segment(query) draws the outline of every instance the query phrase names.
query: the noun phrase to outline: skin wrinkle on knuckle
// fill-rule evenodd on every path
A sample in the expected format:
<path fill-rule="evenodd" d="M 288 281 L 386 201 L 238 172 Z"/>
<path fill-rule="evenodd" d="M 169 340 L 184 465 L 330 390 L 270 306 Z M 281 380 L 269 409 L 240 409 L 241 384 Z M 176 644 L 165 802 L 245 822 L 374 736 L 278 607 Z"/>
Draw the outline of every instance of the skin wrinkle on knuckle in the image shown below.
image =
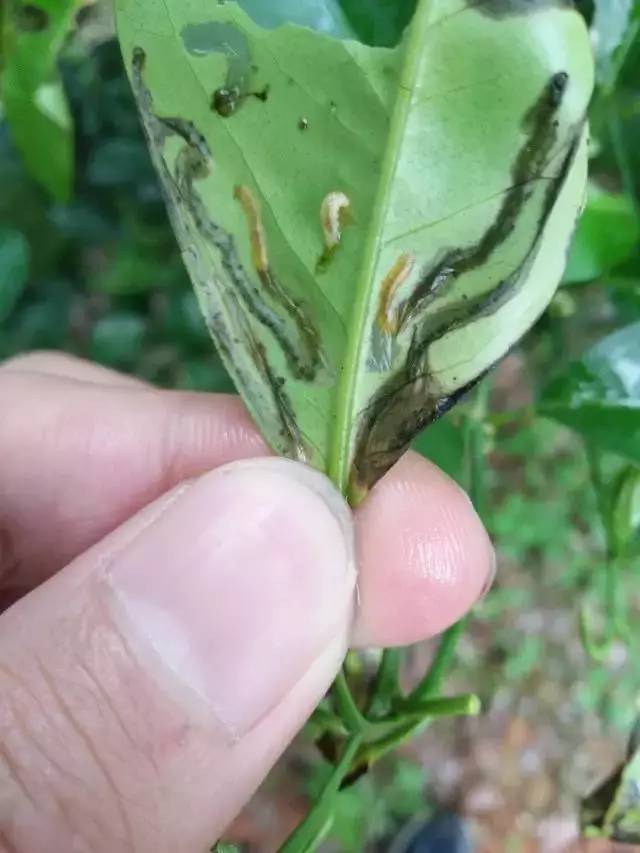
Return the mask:
<path fill-rule="evenodd" d="M 103 624 L 93 631 L 89 629 L 73 641 L 75 651 L 64 652 L 63 666 L 56 663 L 52 668 L 37 656 L 31 656 L 20 671 L 32 674 L 22 678 L 6 667 L 0 668 L 0 679 L 12 688 L 2 691 L 4 701 L 0 705 L 0 774 L 11 780 L 12 798 L 26 814 L 35 838 L 46 837 L 49 826 L 64 827 L 65 834 L 84 843 L 88 851 L 117 849 L 123 853 L 137 849 L 132 819 L 134 787 L 141 791 L 162 781 L 162 755 L 156 756 L 155 737 L 165 741 L 158 751 L 167 753 L 166 741 L 185 743 L 185 719 L 165 721 L 168 732 L 159 733 L 157 723 L 146 739 L 142 733 L 150 730 L 147 702 L 136 703 L 133 695 L 119 705 L 118 680 L 132 684 L 140 677 L 139 668 L 119 630 Z M 11 844 L 15 833 L 6 826 L 9 817 L 0 811 L 0 826 Z M 96 614 L 89 614 L 86 621 L 90 623 Z M 172 737 L 178 728 L 181 736 Z"/>
<path fill-rule="evenodd" d="M 21 763 L 22 751 L 12 747 L 5 733 L 0 733 L 0 788 L 2 792 L 2 800 L 7 801 L 11 796 L 11 790 L 29 804 L 35 812 L 38 807 L 38 800 L 32 791 L 30 782 L 27 778 L 28 771 Z M 3 813 L 4 809 L 0 809 L 0 829 L 8 814 Z M 0 709 L 0 714 L 4 717 L 8 714 L 5 706 Z"/>
<path fill-rule="evenodd" d="M 86 822 L 87 802 L 97 802 L 103 810 L 105 803 L 103 792 L 88 784 L 84 773 L 76 775 L 69 768 L 69 756 L 77 755 L 75 725 L 60 725 L 60 707 L 61 695 L 50 678 L 46 676 L 44 690 L 42 681 L 43 671 L 39 666 L 28 665 L 23 668 L 35 676 L 33 684 L 4 665 L 0 670 L 0 677 L 11 684 L 11 690 L 3 690 L 3 702 L 0 708 L 0 768 L 4 778 L 1 784 L 5 806 L 0 811 L 0 828 L 9 849 L 29 851 L 40 848 L 41 839 L 48 838 L 52 827 L 56 828 L 57 837 L 62 833 L 82 843 Z M 107 838 L 111 834 L 113 819 L 101 821 L 96 837 Z M 94 849 L 90 844 L 76 849 L 89 850 Z"/>
<path fill-rule="evenodd" d="M 213 399 L 182 392 L 170 392 L 163 396 L 165 407 L 162 418 L 161 437 L 159 452 L 159 466 L 165 488 L 169 488 L 185 476 L 185 446 L 189 448 L 191 457 L 201 463 L 187 472 L 186 476 L 194 476 L 221 462 L 237 457 L 238 452 L 245 456 L 248 448 L 254 449 L 254 456 L 263 455 L 267 452 L 264 444 L 257 431 L 253 426 L 241 402 L 233 395 L 215 395 L 215 410 L 211 404 Z"/>
<path fill-rule="evenodd" d="M 466 510 L 466 504 L 457 499 L 452 506 L 450 501 L 443 501 L 430 520 L 428 527 L 417 527 L 413 525 L 400 526 L 398 533 L 399 546 L 403 565 L 412 567 L 416 575 L 424 579 L 428 578 L 448 586 L 453 586 L 458 580 L 462 566 L 472 560 L 466 537 L 459 532 L 459 522 L 464 516 L 460 510 Z M 425 503 L 425 491 L 423 487 L 407 481 L 400 480 L 393 488 L 392 499 L 400 508 L 410 500 L 417 505 Z M 450 496 L 457 496 L 452 484 Z"/>
<path fill-rule="evenodd" d="M 95 609 L 89 612 L 85 621 L 89 627 L 83 632 L 79 646 L 82 650 L 82 655 L 76 650 L 72 652 L 73 664 L 83 676 L 83 685 L 95 704 L 100 714 L 114 724 L 115 732 L 120 735 L 129 756 L 128 748 L 133 747 L 137 756 L 156 774 L 160 773 L 159 762 L 145 739 L 140 737 L 141 731 L 147 730 L 148 721 L 133 697 L 121 689 L 121 683 L 140 684 L 147 678 L 129 642 L 117 623 L 107 612 L 107 607 L 98 604 L 99 617 L 95 618 Z M 102 589 L 106 587 L 104 576 L 111 561 L 107 559 L 102 562 L 100 573 L 103 578 L 100 582 Z"/>
<path fill-rule="evenodd" d="M 40 394 L 44 384 L 54 383 L 67 387 L 66 380 L 55 377 L 46 377 L 42 375 L 6 372 L 0 371 L 0 411 L 5 412 L 0 428 L 0 452 L 15 453 L 19 448 L 22 455 L 29 453 L 30 447 L 46 447 L 51 454 L 65 453 L 69 450 L 81 453 L 87 452 L 87 440 L 77 429 L 76 415 L 72 407 L 68 406 L 62 396 L 57 406 L 38 407 L 36 419 L 33 412 L 23 405 L 16 408 L 15 400 L 24 401 Z"/>
<path fill-rule="evenodd" d="M 116 826 L 110 821 L 112 837 L 119 837 L 120 848 L 123 852 L 136 850 L 133 843 L 133 830 L 127 810 L 126 798 L 123 794 L 112 770 L 109 765 L 108 750 L 106 743 L 99 741 L 93 734 L 90 727 L 84 722 L 58 687 L 56 680 L 39 659 L 35 658 L 40 676 L 54 698 L 59 712 L 64 720 L 66 732 L 71 735 L 71 740 L 84 754 L 88 766 L 92 767 L 102 781 L 103 792 L 111 806 L 112 814 L 116 819 Z"/>
<path fill-rule="evenodd" d="M 158 476 L 165 491 L 177 482 L 182 472 L 181 460 L 185 444 L 191 444 L 193 437 L 193 424 L 185 396 L 178 394 L 165 398 L 167 404 L 163 409 L 160 422 L 161 424 L 159 432 L 160 436 L 157 452 L 157 463 Z M 173 405 L 169 405 L 170 399 Z"/>
<path fill-rule="evenodd" d="M 2 683 L 0 710 L 0 849 L 14 850 L 27 849 L 17 837 L 16 816 L 20 815 L 21 821 L 36 825 L 41 815 L 47 811 L 57 812 L 57 792 L 60 787 L 59 782 L 64 779 L 65 773 L 58 774 L 59 767 L 49 759 L 48 753 L 42 746 L 43 733 L 49 729 L 49 718 L 43 716 L 43 706 L 37 699 L 34 703 L 32 691 L 26 680 L 13 669 L 0 661 L 0 679 Z"/>
<path fill-rule="evenodd" d="M 161 462 L 158 457 L 157 444 L 154 440 L 139 441 L 135 430 L 136 422 L 124 423 L 120 418 L 108 415 L 111 404 L 110 395 L 124 406 L 125 397 L 130 395 L 132 402 L 140 395 L 148 396 L 149 413 L 159 391 L 144 389 L 123 389 L 106 386 L 93 392 L 102 398 L 107 414 L 104 418 L 83 417 L 79 420 L 72 407 L 65 406 L 50 415 L 47 423 L 42 425 L 43 439 L 55 454 L 76 460 L 76 470 L 74 474 L 81 489 L 83 481 L 84 459 L 88 470 L 94 469 L 106 472 L 120 468 L 126 458 L 128 467 L 127 475 L 132 484 L 138 484 L 130 489 L 128 512 L 149 501 L 157 494 L 157 483 L 163 484 Z M 86 523 L 104 529 L 103 515 L 109 518 L 110 508 L 102 509 L 93 502 L 87 508 Z M 109 488 L 113 490 L 116 483 L 110 483 Z"/>
<path fill-rule="evenodd" d="M 79 633 L 74 639 L 74 648 L 64 653 L 66 668 L 73 669 L 75 686 L 68 700 L 68 713 L 75 716 L 76 731 L 100 775 L 101 783 L 112 809 L 111 834 L 117 833 L 117 851 L 137 850 L 137 831 L 158 835 L 157 818 L 161 806 L 163 789 L 172 784 L 186 754 L 192 755 L 194 767 L 201 755 L 207 755 L 206 740 L 190 714 L 152 674 L 113 614 L 112 603 L 106 596 L 106 585 L 102 579 L 83 617 Z"/>

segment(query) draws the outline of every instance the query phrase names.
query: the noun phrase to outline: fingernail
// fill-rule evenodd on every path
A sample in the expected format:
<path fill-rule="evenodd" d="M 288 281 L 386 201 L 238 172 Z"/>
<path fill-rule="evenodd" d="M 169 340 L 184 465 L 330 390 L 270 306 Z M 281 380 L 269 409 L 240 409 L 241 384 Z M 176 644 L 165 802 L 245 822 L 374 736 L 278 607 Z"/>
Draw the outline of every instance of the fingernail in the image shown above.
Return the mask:
<path fill-rule="evenodd" d="M 139 643 L 151 649 L 164 666 L 207 703 L 231 736 L 237 738 L 252 728 L 288 694 L 323 651 L 341 632 L 346 639 L 351 617 L 355 584 L 351 515 L 343 500 L 326 478 L 303 465 L 276 459 L 241 461 L 205 475 L 184 492 L 134 541 L 119 553 L 106 575 L 126 625 Z"/>

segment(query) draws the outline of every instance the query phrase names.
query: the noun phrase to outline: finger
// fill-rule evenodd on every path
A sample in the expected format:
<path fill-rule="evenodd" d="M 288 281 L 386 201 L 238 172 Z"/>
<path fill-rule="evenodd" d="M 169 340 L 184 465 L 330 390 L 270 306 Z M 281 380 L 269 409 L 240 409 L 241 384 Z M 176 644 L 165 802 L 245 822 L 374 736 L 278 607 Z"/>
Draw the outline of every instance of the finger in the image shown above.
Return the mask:
<path fill-rule="evenodd" d="M 296 463 L 267 459 L 234 464 L 217 470 L 163 497 L 0 617 L 0 836 L 6 849 L 66 853 L 70 850 L 199 853 L 209 848 L 253 791 L 330 685 L 346 649 L 355 581 L 349 511 L 324 477 Z"/>
<path fill-rule="evenodd" d="M 423 457 L 410 452 L 378 484 L 357 513 L 356 524 L 358 551 L 360 608 L 353 641 L 359 645 L 394 646 L 408 645 L 439 633 L 461 618 L 489 587 L 495 574 L 495 552 L 485 529 L 465 492 L 450 478 Z"/>
<path fill-rule="evenodd" d="M 36 373 L 96 384 L 113 385 L 124 387 L 148 387 L 143 381 L 131 376 L 123 374 L 109 368 L 68 355 L 64 353 L 52 351 L 37 351 L 30 353 L 19 355 L 2 363 L 1 369 L 14 372 Z"/>
<path fill-rule="evenodd" d="M 148 503 L 179 482 L 234 459 L 264 454 L 266 449 L 241 403 L 233 396 L 164 392 L 138 385 L 88 384 L 72 379 L 26 371 L 0 370 L 0 460 L 0 588 L 17 592 L 33 588 Z M 75 374 L 83 369 L 74 364 Z"/>
<path fill-rule="evenodd" d="M 160 392 L 151 389 L 86 387 L 57 378 L 9 375 L 0 370 L 0 410 L 7 412 L 0 426 L 0 457 L 4 461 L 0 487 L 0 590 L 4 576 L 4 597 L 8 603 L 56 571 L 80 551 L 86 549 L 144 505 L 181 480 L 233 459 L 263 453 L 265 447 L 237 398 Z M 375 489 L 358 513 L 361 596 L 368 603 L 357 626 L 356 639 L 362 645 L 402 645 L 433 635 L 455 621 L 485 589 L 493 570 L 493 551 L 480 522 L 462 491 L 437 469 L 415 454 L 409 454 Z M 93 368 L 83 363 L 76 368 L 89 375 Z"/>

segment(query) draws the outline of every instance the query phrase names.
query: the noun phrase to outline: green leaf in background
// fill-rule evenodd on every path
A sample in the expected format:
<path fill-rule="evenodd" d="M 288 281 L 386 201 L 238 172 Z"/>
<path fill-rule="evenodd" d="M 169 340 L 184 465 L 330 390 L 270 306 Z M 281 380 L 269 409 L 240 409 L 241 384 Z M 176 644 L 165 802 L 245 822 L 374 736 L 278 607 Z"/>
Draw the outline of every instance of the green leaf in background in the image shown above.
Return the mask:
<path fill-rule="evenodd" d="M 588 202 L 575 236 L 564 281 L 570 284 L 592 281 L 608 273 L 634 253 L 638 253 L 640 240 L 640 224 L 636 216 L 633 201 L 624 195 L 608 193 L 591 186 Z"/>
<path fill-rule="evenodd" d="M 211 4 L 208 0 L 116 0 L 123 53 L 182 252 L 212 334 L 237 385 L 265 436 L 279 453 L 307 461 L 328 472 L 354 502 L 398 459 L 419 431 L 439 417 L 505 353 L 544 311 L 561 277 L 586 185 L 586 114 L 593 83 L 591 50 L 584 22 L 576 12 L 555 3 L 496 0 L 467 5 L 463 0 L 421 0 L 399 45 L 382 48 L 348 38 L 355 5 L 291 1 Z M 389 5 L 380 1 L 368 8 L 390 40 Z M 394 18 L 399 37 L 403 18 Z"/>
<path fill-rule="evenodd" d="M 72 124 L 66 99 L 56 68 L 57 55 L 79 4 L 78 0 L 40 0 L 36 3 L 9 0 L 2 14 L 0 33 L 0 95 L 13 140 L 31 174 L 56 198 L 66 200 L 70 196 L 73 177 L 73 163 L 74 153 Z"/>
<path fill-rule="evenodd" d="M 266 3 L 262 0 L 238 0 L 238 5 L 247 12 L 258 25 L 267 28 L 279 27 L 283 22 L 300 25 L 342 39 L 355 39 L 372 46 L 393 47 L 399 42 L 404 30 L 410 22 L 417 5 L 417 0 L 370 0 L 366 4 L 359 0 L 278 0 L 274 3 Z"/>
<path fill-rule="evenodd" d="M 625 844 L 640 844 L 640 727 L 636 725 L 636 732 L 632 736 L 626 761 L 614 775 L 582 802 L 581 824 L 583 832 L 587 838 L 601 838 Z"/>
<path fill-rule="evenodd" d="M 622 43 L 630 23 L 635 0 L 595 0 L 595 10 L 592 28 L 599 77 L 603 80 L 608 80 L 615 71 L 614 64 L 614 55 L 617 49 Z"/>
<path fill-rule="evenodd" d="M 23 234 L 17 231 L 5 229 L 0 229 L 0 323 L 6 320 L 12 312 L 27 283 L 29 273 L 30 251 L 29 245 Z"/>
<path fill-rule="evenodd" d="M 418 437 L 413 444 L 413 448 L 435 464 L 462 485 L 464 485 L 465 439 L 464 428 L 457 418 L 455 412 L 440 419 Z"/>
<path fill-rule="evenodd" d="M 613 560 L 628 558 L 640 537 L 640 467 L 629 463 L 626 459 L 591 446 L 588 453 L 592 485 L 596 495 L 599 514 L 605 536 L 605 546 L 608 557 Z"/>
<path fill-rule="evenodd" d="M 612 534 L 615 539 L 615 553 L 623 554 L 627 553 L 640 534 L 640 468 L 633 466 L 629 466 L 619 479 L 615 493 L 611 520 Z"/>
<path fill-rule="evenodd" d="M 302 26 L 339 38 L 353 38 L 355 34 L 348 19 L 345 15 L 340 0 L 278 0 L 268 3 L 263 0 L 238 0 L 238 4 L 260 27 L 271 28 L 279 27 L 283 21 Z"/>
<path fill-rule="evenodd" d="M 92 332 L 91 349 L 91 357 L 97 361 L 118 368 L 128 368 L 138 360 L 143 349 L 146 326 L 144 318 L 131 312 L 120 312 L 111 314 L 97 322 Z"/>
<path fill-rule="evenodd" d="M 404 30 L 409 24 L 417 6 L 417 0 L 370 0 L 366 4 L 359 0 L 340 0 L 340 4 L 350 25 L 359 39 L 370 45 L 392 47 L 399 42 Z"/>
<path fill-rule="evenodd" d="M 586 353 L 580 361 L 574 363 L 545 389 L 537 407 L 539 412 L 573 429 L 596 447 L 621 456 L 640 465 L 640 323 L 635 323 L 607 337 Z"/>

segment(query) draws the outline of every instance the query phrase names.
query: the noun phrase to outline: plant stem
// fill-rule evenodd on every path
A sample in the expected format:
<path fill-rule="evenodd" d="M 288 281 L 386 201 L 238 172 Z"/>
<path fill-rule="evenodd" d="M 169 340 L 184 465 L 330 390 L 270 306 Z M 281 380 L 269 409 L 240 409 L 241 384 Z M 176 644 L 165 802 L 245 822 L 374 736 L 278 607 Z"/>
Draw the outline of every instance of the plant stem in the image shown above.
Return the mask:
<path fill-rule="evenodd" d="M 489 405 L 491 389 L 490 377 L 487 377 L 479 386 L 474 407 L 467 421 L 465 449 L 468 462 L 468 477 L 467 488 L 471 499 L 480 517 L 486 517 L 487 507 L 486 454 L 487 446 L 485 427 Z"/>
<path fill-rule="evenodd" d="M 333 687 L 333 694 L 339 716 L 341 717 L 349 731 L 354 734 L 361 734 L 368 728 L 368 722 L 358 707 L 352 694 L 343 668 L 341 669 L 334 682 Z"/>
<path fill-rule="evenodd" d="M 399 705 L 399 710 L 403 711 L 407 718 L 413 717 L 422 719 L 457 716 L 477 716 L 481 710 L 481 703 L 478 697 L 472 694 L 466 694 L 461 696 L 433 698 L 422 701 L 407 701 Z"/>
<path fill-rule="evenodd" d="M 388 753 L 404 743 L 421 730 L 425 729 L 429 722 L 429 718 L 422 718 L 419 722 L 414 719 L 410 719 L 401 724 L 390 733 L 370 744 L 363 751 L 361 757 L 363 762 L 371 764 L 378 760 Z"/>
<path fill-rule="evenodd" d="M 401 651 L 397 649 L 385 649 L 383 652 L 375 683 L 366 709 L 367 717 L 378 711 L 378 707 L 388 704 L 395 696 L 398 691 L 398 676 L 401 659 Z"/>
<path fill-rule="evenodd" d="M 362 739 L 360 735 L 356 734 L 350 737 L 345 746 L 342 756 L 334 769 L 321 794 L 304 820 L 280 849 L 280 853 L 309 853 L 315 849 L 327 832 L 332 822 L 335 798 L 345 777 L 349 771 L 361 745 Z"/>
<path fill-rule="evenodd" d="M 585 604 L 580 611 L 580 632 L 584 647 L 590 657 L 599 662 L 605 661 L 615 639 L 627 640 L 632 632 L 623 608 L 619 583 L 624 553 L 616 531 L 615 512 L 615 496 L 612 489 L 607 485 L 603 473 L 601 456 L 595 451 L 587 446 L 587 453 L 592 483 L 595 492 L 605 538 L 606 561 L 605 568 L 604 611 L 604 629 L 601 637 L 596 637 L 589 609 Z"/>
<path fill-rule="evenodd" d="M 420 703 L 416 703 L 415 708 L 411 708 L 407 702 L 405 709 L 400 711 L 397 719 L 387 732 L 381 735 L 374 741 L 365 746 L 359 757 L 363 764 L 368 765 L 378 760 L 384 755 L 406 741 L 419 731 L 425 728 L 433 719 L 458 716 L 477 716 L 481 710 L 481 704 L 479 698 L 473 694 L 456 697 L 445 697 L 430 700 Z M 385 724 L 381 721 L 375 724 L 382 727 Z"/>
<path fill-rule="evenodd" d="M 329 732 L 339 737 L 346 737 L 349 733 L 342 718 L 328 709 L 321 707 L 317 707 L 309 721 L 309 725 L 315 725 L 323 732 Z"/>
<path fill-rule="evenodd" d="M 412 703 L 427 700 L 440 692 L 446 674 L 450 668 L 454 659 L 457 646 L 467 624 L 466 617 L 448 629 L 442 636 L 434 659 L 428 672 L 411 693 L 408 702 Z"/>

